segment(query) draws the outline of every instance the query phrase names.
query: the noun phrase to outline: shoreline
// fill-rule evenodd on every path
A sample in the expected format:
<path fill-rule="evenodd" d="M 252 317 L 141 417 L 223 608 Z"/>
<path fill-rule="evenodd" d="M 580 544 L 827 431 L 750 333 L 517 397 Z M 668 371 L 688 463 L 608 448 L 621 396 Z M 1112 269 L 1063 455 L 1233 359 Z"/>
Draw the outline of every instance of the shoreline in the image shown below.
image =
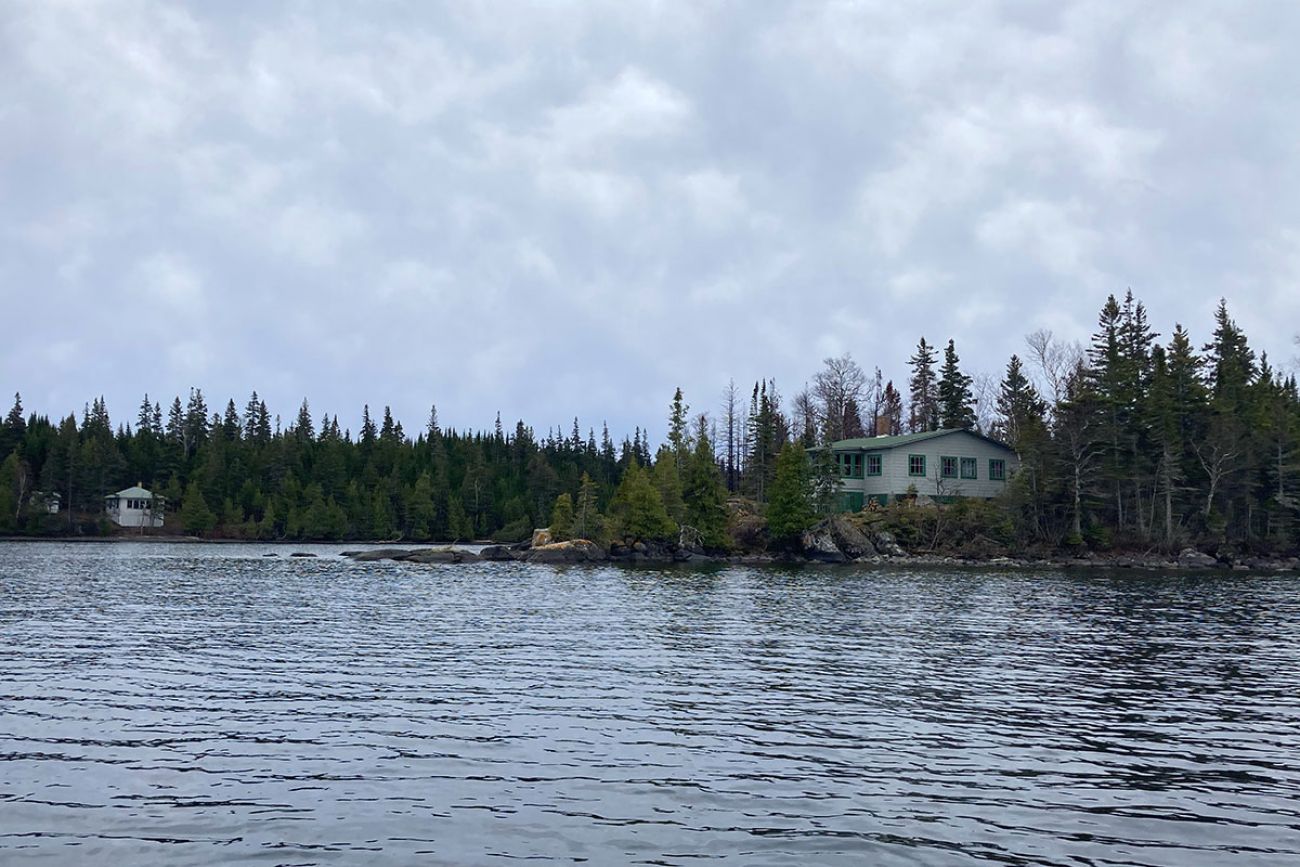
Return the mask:
<path fill-rule="evenodd" d="M 47 537 L 13 536 L 0 537 L 1 543 L 116 544 L 130 543 L 264 547 L 290 551 L 324 547 L 338 549 L 338 555 L 356 562 L 395 562 L 465 564 L 494 561 L 575 565 L 679 566 L 818 567 L 844 568 L 862 566 L 1032 570 L 1097 570 L 1180 573 L 1266 572 L 1273 574 L 1300 573 L 1300 557 L 1244 557 L 1229 561 L 1214 560 L 1207 555 L 1196 563 L 1181 562 L 1176 556 L 1126 553 L 1092 554 L 1084 556 L 967 558 L 940 554 L 875 555 L 835 560 L 793 554 L 763 553 L 716 555 L 682 550 L 611 555 L 593 547 L 577 552 L 560 542 L 552 552 L 530 548 L 480 541 L 442 545 L 401 546 L 390 541 L 330 541 L 207 539 L 191 536 L 117 535 L 101 537 Z M 347 550 L 365 545 L 365 550 Z M 483 549 L 485 557 L 472 549 Z"/>

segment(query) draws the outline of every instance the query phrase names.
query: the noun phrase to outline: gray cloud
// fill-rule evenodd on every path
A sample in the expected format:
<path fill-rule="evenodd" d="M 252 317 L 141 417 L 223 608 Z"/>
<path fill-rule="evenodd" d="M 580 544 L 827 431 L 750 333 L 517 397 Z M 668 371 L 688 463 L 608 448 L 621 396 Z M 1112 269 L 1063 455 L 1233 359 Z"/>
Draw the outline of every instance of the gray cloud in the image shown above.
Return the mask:
<path fill-rule="evenodd" d="M 258 389 L 286 415 L 304 395 L 355 428 L 361 404 L 388 405 L 413 428 L 436 400 L 447 424 L 485 427 L 497 412 L 539 425 L 651 425 L 657 432 L 674 385 L 698 408 L 712 408 L 726 380 L 774 376 L 790 394 L 831 354 L 845 351 L 899 379 L 916 338 L 956 339 L 968 367 L 996 373 L 1035 327 L 1084 338 L 1106 293 L 1133 287 L 1164 331 L 1180 320 L 1201 340 L 1221 294 L 1259 347 L 1285 359 L 1300 321 L 1300 221 L 1295 143 L 1300 137 L 1288 50 L 1300 35 L 1300 14 L 1287 5 L 1034 3 L 550 4 L 229 4 L 200 8 L 143 0 L 7 3 L 0 21 L 0 291 L 6 315 L 0 386 L 24 390 L 28 406 L 61 413 L 102 392 L 117 418 L 130 418 L 142 392 L 164 399 L 199 384 L 214 401 Z"/>

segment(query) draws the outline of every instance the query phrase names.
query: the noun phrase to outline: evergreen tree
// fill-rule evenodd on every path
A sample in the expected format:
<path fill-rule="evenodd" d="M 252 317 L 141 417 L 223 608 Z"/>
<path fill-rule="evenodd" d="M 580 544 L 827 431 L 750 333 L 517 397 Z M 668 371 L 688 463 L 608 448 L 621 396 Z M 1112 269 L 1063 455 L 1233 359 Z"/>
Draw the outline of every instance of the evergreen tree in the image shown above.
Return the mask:
<path fill-rule="evenodd" d="M 6 455 L 22 442 L 26 433 L 26 422 L 23 415 L 23 410 L 20 393 L 15 393 L 13 406 L 5 417 L 3 424 L 0 424 L 0 454 Z"/>
<path fill-rule="evenodd" d="M 668 434 L 668 443 L 672 456 L 673 467 L 679 481 L 681 480 L 684 466 L 690 452 L 690 447 L 688 425 L 688 418 L 689 406 L 684 402 L 682 390 L 679 386 L 675 391 L 670 410 Z"/>
<path fill-rule="evenodd" d="M 912 368 L 909 423 L 909 431 L 914 433 L 939 430 L 940 412 L 934 366 L 936 362 L 933 347 L 922 337 L 919 342 L 916 352 L 909 360 L 909 364 Z"/>
<path fill-rule="evenodd" d="M 811 494 L 809 461 L 806 452 L 795 444 L 787 444 L 778 456 L 770 501 L 766 511 L 770 536 L 773 544 L 780 548 L 790 548 L 796 546 L 802 533 L 814 523 L 815 517 Z"/>
<path fill-rule="evenodd" d="M 1035 435 L 1043 428 L 1046 414 L 1046 405 L 1024 372 L 1020 358 L 1013 353 L 1008 363 L 1005 376 L 1001 384 L 997 401 L 997 420 L 995 430 L 996 436 L 1021 454 L 1030 437 Z"/>
<path fill-rule="evenodd" d="M 944 429 L 969 429 L 974 427 L 976 421 L 971 390 L 972 379 L 961 372 L 954 341 L 950 339 L 945 350 L 944 361 L 941 371 L 941 377 L 937 387 L 937 397 L 940 415 L 940 426 Z"/>
<path fill-rule="evenodd" d="M 567 493 L 563 493 L 558 496 L 552 509 L 549 529 L 552 537 L 556 541 L 564 541 L 573 538 L 574 532 L 574 506 L 571 496 Z"/>
<path fill-rule="evenodd" d="M 885 385 L 883 393 L 880 414 L 883 421 L 883 431 L 872 431 L 871 435 L 883 434 L 889 436 L 895 436 L 903 434 L 903 406 L 902 395 L 894 386 L 892 380 Z"/>
<path fill-rule="evenodd" d="M 201 489 L 197 481 L 192 481 L 186 490 L 180 512 L 180 518 L 183 529 L 188 533 L 196 535 L 204 535 L 216 525 L 216 517 L 211 511 L 204 497 Z"/>
<path fill-rule="evenodd" d="M 666 511 L 675 522 L 680 523 L 684 520 L 685 512 L 683 497 L 683 487 L 681 475 L 678 470 L 677 456 L 669 445 L 663 445 L 657 453 L 655 463 L 650 473 L 653 483 L 658 490 Z"/>
<path fill-rule="evenodd" d="M 598 501 L 599 495 L 597 485 L 585 471 L 581 479 L 574 517 L 574 529 L 578 538 L 589 539 L 598 538 L 601 534 L 601 526 L 602 522 L 598 507 Z"/>
<path fill-rule="evenodd" d="M 646 471 L 634 462 L 628 468 L 610 504 L 609 512 L 615 534 L 626 541 L 665 541 L 674 537 L 677 532 L 677 526 L 667 513 L 661 496 Z"/>
<path fill-rule="evenodd" d="M 726 532 L 727 524 L 726 491 L 721 473 L 715 460 L 711 440 L 701 431 L 696 438 L 694 451 L 689 465 L 684 493 L 685 507 L 684 523 L 698 531 L 702 545 L 709 549 L 724 549 L 729 544 Z"/>

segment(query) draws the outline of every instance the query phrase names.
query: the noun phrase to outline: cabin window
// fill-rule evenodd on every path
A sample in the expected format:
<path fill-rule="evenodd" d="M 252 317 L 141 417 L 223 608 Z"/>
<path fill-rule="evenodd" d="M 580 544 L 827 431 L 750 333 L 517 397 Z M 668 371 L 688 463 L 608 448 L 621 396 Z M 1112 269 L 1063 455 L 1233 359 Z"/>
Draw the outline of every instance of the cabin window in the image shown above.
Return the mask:
<path fill-rule="evenodd" d="M 956 479 L 958 475 L 958 461 L 956 457 L 945 456 L 941 458 L 941 477 L 945 479 Z"/>
<path fill-rule="evenodd" d="M 977 459 L 962 457 L 961 460 L 961 478 L 966 479 L 973 480 L 977 479 Z"/>
<path fill-rule="evenodd" d="M 866 457 L 866 476 L 881 476 L 883 467 L 883 456 L 878 453 L 874 454 L 868 454 Z"/>
<path fill-rule="evenodd" d="M 846 453 L 842 452 L 836 454 L 836 458 L 840 474 L 845 477 L 854 478 L 862 478 L 863 474 L 863 455 L 860 453 Z"/>
<path fill-rule="evenodd" d="M 989 464 L 989 476 L 990 480 L 999 481 L 1004 481 L 1006 477 L 1006 464 L 1004 459 L 990 459 Z"/>
<path fill-rule="evenodd" d="M 911 477 L 924 477 L 926 474 L 926 455 L 921 455 L 909 454 L 908 459 L 908 475 Z"/>

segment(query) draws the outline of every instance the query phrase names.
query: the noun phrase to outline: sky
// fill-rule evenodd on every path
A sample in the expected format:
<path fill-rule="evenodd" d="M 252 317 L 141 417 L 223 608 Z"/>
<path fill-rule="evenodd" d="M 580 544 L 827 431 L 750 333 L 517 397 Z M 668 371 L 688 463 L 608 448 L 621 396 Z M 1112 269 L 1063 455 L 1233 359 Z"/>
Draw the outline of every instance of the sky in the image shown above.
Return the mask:
<path fill-rule="evenodd" d="M 0 0 L 0 394 L 21 390 L 27 410 L 62 416 L 103 394 L 114 421 L 131 421 L 144 393 L 164 404 L 198 386 L 214 410 L 255 390 L 288 422 L 303 399 L 356 431 L 363 404 L 386 406 L 414 433 L 436 402 L 443 425 L 464 429 L 523 419 L 537 429 L 608 426 L 617 440 L 638 424 L 661 437 L 673 388 L 681 386 L 693 411 L 717 411 L 726 382 L 773 378 L 790 397 L 833 355 L 846 354 L 902 383 L 917 338 L 955 345 L 968 372 L 998 375 L 1029 332 L 1045 327 L 1066 340 L 1086 340 L 1107 295 L 1133 289 L 1166 339 L 1177 321 L 1204 343 L 1220 296 L 1259 350 L 1290 364 L 1300 320 L 1300 116 L 1294 47 L 1300 43 L 1300 6 L 1292 2 L 686 2 L 155 2 L 151 0 Z"/>

